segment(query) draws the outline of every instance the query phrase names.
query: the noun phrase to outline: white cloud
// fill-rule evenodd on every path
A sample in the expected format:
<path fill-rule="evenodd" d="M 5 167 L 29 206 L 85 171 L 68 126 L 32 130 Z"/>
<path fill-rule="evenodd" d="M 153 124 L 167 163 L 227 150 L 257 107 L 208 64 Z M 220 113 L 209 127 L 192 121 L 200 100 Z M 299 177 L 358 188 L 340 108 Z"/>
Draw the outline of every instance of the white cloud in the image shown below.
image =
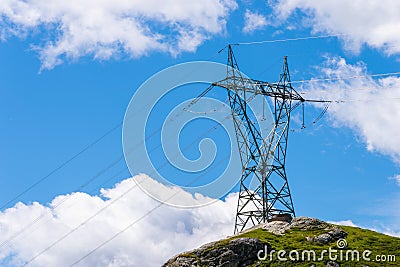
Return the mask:
<path fill-rule="evenodd" d="M 111 189 L 103 189 L 98 197 L 79 192 L 58 196 L 47 206 L 35 202 L 28 205 L 20 203 L 0 213 L 0 228 L 2 234 L 0 238 L 0 266 L 19 266 L 45 250 L 43 254 L 39 256 L 32 262 L 32 266 L 68 266 L 73 263 L 144 215 L 146 216 L 116 238 L 100 248 L 81 262 L 76 266 L 139 266 L 148 267 L 159 266 L 174 255 L 197 247 L 208 242 L 218 240 L 232 234 L 237 200 L 237 193 L 229 195 L 225 201 L 218 200 L 212 204 L 201 208 L 191 209 L 183 209 L 166 206 L 161 206 L 150 213 L 159 203 L 150 198 L 137 187 L 134 179 L 140 182 L 148 177 L 143 175 L 124 180 Z M 196 199 L 178 188 L 168 188 L 153 181 L 155 187 L 159 188 L 161 192 L 174 194 L 178 193 L 189 202 L 194 203 Z M 341 225 L 356 226 L 351 220 L 332 222 Z M 395 230 L 387 228 L 380 228 L 385 233 L 393 235 L 400 235 Z M 14 236 L 27 226 L 33 224 L 20 235 Z M 47 250 L 56 240 L 62 240 Z"/>
<path fill-rule="evenodd" d="M 340 221 L 328 221 L 328 223 L 339 225 L 345 226 L 358 227 L 357 225 L 352 222 L 354 221 L 348 220 L 344 220 Z"/>
<path fill-rule="evenodd" d="M 400 231 L 398 231 L 388 228 L 384 229 L 386 230 L 381 231 L 382 233 L 387 235 L 396 237 L 400 237 Z"/>
<path fill-rule="evenodd" d="M 42 62 L 42 68 L 50 69 L 59 64 L 66 59 L 75 59 L 89 55 L 97 59 L 108 59 L 122 54 L 126 54 L 133 58 L 145 55 L 152 51 L 168 52 L 172 54 L 176 54 L 185 51 L 194 51 L 200 44 L 213 35 L 218 34 L 224 31 L 227 17 L 231 11 L 237 8 L 235 0 L 204 0 L 195 2 L 183 0 L 136 0 L 132 1 L 124 0 L 89 0 L 51 1 L 29 0 L 3 0 L 0 6 L 0 36 L 3 40 L 12 35 L 20 37 L 31 35 L 40 37 L 44 42 L 32 45 L 38 52 Z"/>
<path fill-rule="evenodd" d="M 399 133 L 400 125 L 400 84 L 400 78 L 396 77 L 387 77 L 376 79 L 369 77 L 361 77 L 353 79 L 335 80 L 329 81 L 310 83 L 303 85 L 303 89 L 307 92 L 306 96 L 311 99 L 340 100 L 346 100 L 346 103 L 337 103 L 331 104 L 328 110 L 328 114 L 331 120 L 336 127 L 348 127 L 354 130 L 361 139 L 365 143 L 368 150 L 391 156 L 396 162 L 400 162 L 400 138 L 397 138 Z M 367 74 L 367 67 L 361 62 L 355 65 L 347 64 L 343 58 L 329 58 L 321 69 L 322 75 L 330 78 L 345 77 L 362 76 Z"/>
<path fill-rule="evenodd" d="M 12 240 L 0 249 L 0 262 L 2 266 L 11 260 L 11 266 L 20 264 L 30 259 L 46 248 L 55 241 L 78 226 L 102 208 L 109 206 L 70 235 L 37 258 L 33 263 L 39 266 L 68 266 L 137 219 L 144 215 L 159 204 L 136 187 L 117 201 L 115 200 L 135 184 L 134 178 L 140 180 L 146 176 L 140 175 L 133 178 L 124 180 L 111 189 L 102 190 L 101 196 L 93 196 L 83 193 L 72 193 L 64 204 L 54 208 L 66 196 L 58 196 L 47 207 L 36 202 L 29 205 L 20 203 L 0 213 L 1 244 L 40 216 L 45 217 L 25 232 Z M 197 247 L 207 242 L 220 239 L 233 233 L 233 225 L 237 200 L 237 194 L 231 194 L 223 201 L 219 200 L 211 205 L 195 209 L 182 209 L 162 206 L 151 213 L 117 238 L 98 250 L 83 261 L 77 266 L 159 266 L 175 254 Z M 173 193 L 182 189 L 169 189 L 160 184 L 154 182 L 154 186 L 165 192 L 169 190 Z M 181 191 L 182 197 L 186 197 L 189 202 L 195 201 L 191 195 Z"/>
<path fill-rule="evenodd" d="M 345 0 L 327 1 L 303 0 L 275 0 L 273 1 L 277 19 L 278 18 L 285 20 L 289 18 L 298 11 L 304 12 L 304 24 L 312 27 L 315 32 L 322 32 L 332 34 L 341 33 L 346 35 L 342 37 L 348 49 L 358 52 L 364 43 L 374 48 L 384 49 L 387 54 L 394 54 L 400 52 L 400 37 L 398 33 L 400 30 L 400 1 L 386 0 L 350 1 Z"/>
<path fill-rule="evenodd" d="M 251 12 L 251 11 L 247 9 L 244 16 L 245 21 L 245 25 L 243 29 L 243 32 L 248 33 L 250 33 L 263 28 L 267 25 L 268 25 L 268 21 L 267 21 L 266 17 L 256 12 Z"/>
<path fill-rule="evenodd" d="M 400 174 L 396 174 L 398 175 L 395 175 L 389 178 L 389 179 L 394 180 L 395 180 L 398 186 L 400 186 Z"/>

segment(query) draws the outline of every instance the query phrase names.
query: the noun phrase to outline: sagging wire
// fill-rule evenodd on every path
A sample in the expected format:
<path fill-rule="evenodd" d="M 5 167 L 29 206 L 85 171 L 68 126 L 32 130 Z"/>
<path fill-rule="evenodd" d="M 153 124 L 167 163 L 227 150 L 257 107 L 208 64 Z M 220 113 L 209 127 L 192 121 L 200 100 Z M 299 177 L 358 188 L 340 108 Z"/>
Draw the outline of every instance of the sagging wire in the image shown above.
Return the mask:
<path fill-rule="evenodd" d="M 301 127 L 298 129 L 289 130 L 292 132 L 299 132 L 309 127 L 317 125 L 320 120 L 324 117 L 328 110 L 332 102 L 328 101 L 330 102 L 327 102 L 322 111 L 312 122 L 312 123 L 306 126 L 305 119 L 305 107 L 303 102 L 302 105 L 302 118 Z"/>
<path fill-rule="evenodd" d="M 313 124 L 317 124 L 323 117 L 326 113 L 331 103 L 329 101 L 325 106 L 323 110 L 319 115 L 313 122 Z"/>
<path fill-rule="evenodd" d="M 311 36 L 300 37 L 294 38 L 281 39 L 269 40 L 258 41 L 248 42 L 242 42 L 230 44 L 235 46 L 244 45 L 262 44 L 269 43 L 278 43 L 285 42 L 298 41 L 314 39 L 322 39 L 336 37 L 343 36 L 347 34 L 333 34 L 329 35 Z"/>

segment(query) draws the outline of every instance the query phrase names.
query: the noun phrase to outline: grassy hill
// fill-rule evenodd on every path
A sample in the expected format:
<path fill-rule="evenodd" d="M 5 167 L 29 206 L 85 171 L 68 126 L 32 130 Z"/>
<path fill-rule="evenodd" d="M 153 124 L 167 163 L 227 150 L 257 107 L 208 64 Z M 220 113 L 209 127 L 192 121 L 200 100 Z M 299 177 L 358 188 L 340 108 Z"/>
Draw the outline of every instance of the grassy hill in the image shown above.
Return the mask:
<path fill-rule="evenodd" d="M 400 266 L 400 239 L 372 231 L 355 227 L 337 226 L 314 219 L 304 217 L 294 218 L 290 224 L 285 222 L 273 222 L 257 226 L 238 235 L 202 246 L 198 249 L 178 255 L 167 262 L 163 267 L 208 266 L 232 267 L 247 266 L 326 266 L 335 267 L 342 266 L 346 267 L 363 266 Z"/>

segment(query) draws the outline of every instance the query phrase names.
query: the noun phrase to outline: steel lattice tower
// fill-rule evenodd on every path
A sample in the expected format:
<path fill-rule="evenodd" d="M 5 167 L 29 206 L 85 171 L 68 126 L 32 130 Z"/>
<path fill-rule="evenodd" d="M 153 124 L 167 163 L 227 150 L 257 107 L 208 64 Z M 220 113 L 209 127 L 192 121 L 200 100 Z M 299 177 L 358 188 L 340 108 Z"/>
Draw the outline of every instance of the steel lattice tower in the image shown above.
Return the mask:
<path fill-rule="evenodd" d="M 291 85 L 287 57 L 284 57 L 283 67 L 279 82 L 271 83 L 255 80 L 245 77 L 240 72 L 231 46 L 229 44 L 228 49 L 227 78 L 212 84 L 227 89 L 242 166 L 242 172 L 240 182 L 240 190 L 235 225 L 235 233 L 241 232 L 245 227 L 269 221 L 280 214 L 295 216 L 295 212 L 287 178 L 285 165 L 291 112 L 298 106 L 305 101 L 300 94 L 295 91 Z M 247 102 L 259 95 L 265 98 L 271 98 L 273 105 L 273 115 L 274 125 L 268 136 L 263 137 L 260 130 L 252 120 L 252 116 L 248 111 Z M 251 179 L 256 179 L 256 185 L 250 188 L 249 184 Z"/>

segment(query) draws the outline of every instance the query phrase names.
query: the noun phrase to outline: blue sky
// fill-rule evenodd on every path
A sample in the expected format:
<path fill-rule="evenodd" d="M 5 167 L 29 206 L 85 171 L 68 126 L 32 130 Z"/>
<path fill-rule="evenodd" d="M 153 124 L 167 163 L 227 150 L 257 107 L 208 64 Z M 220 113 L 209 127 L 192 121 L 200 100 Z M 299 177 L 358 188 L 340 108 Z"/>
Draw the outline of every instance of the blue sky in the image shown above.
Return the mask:
<path fill-rule="evenodd" d="M 351 223 L 399 236 L 400 215 L 398 209 L 400 202 L 400 142 L 398 138 L 400 107 L 400 75 L 367 76 L 399 72 L 400 38 L 397 34 L 400 23 L 399 4 L 392 1 L 369 1 L 363 4 L 338 1 L 316 3 L 310 0 L 296 1 L 208 0 L 201 3 L 182 1 L 103 1 L 100 5 L 94 1 L 71 1 L 63 4 L 32 1 L 8 0 L 0 4 L 0 119 L 1 129 L 0 148 L 0 204 L 2 208 L 0 224 L 8 231 L 4 236 L 12 236 L 14 227 L 24 227 L 27 218 L 35 218 L 35 207 L 54 214 L 50 204 L 68 194 L 81 197 L 77 192 L 89 193 L 82 198 L 107 202 L 121 192 L 126 178 L 131 176 L 122 157 L 122 128 L 118 127 L 86 151 L 21 195 L 27 189 L 114 127 L 122 123 L 129 101 L 141 84 L 154 74 L 172 65 L 197 60 L 209 60 L 226 63 L 226 51 L 216 53 L 230 43 L 272 40 L 286 40 L 258 44 L 233 46 L 240 69 L 252 78 L 273 82 L 278 80 L 283 56 L 287 55 L 293 81 L 343 77 L 347 78 L 292 84 L 307 97 L 349 101 L 330 105 L 326 115 L 316 124 L 311 123 L 322 111 L 323 106 L 306 105 L 305 117 L 307 128 L 299 132 L 300 112 L 294 114 L 288 149 L 287 172 L 297 215 L 316 217 L 324 220 Z M 171 229 L 167 238 L 187 237 L 185 245 L 173 246 L 157 259 L 158 264 L 173 254 L 219 237 L 201 226 L 200 222 L 221 225 L 221 234 L 230 234 L 234 223 L 227 214 L 216 216 L 212 223 L 207 220 L 209 216 L 235 204 L 235 200 L 219 202 L 208 211 L 173 211 L 168 208 Z M 28 260 L 40 252 L 40 248 L 25 247 L 6 239 L 15 249 L 6 248 L 0 258 L 11 266 Z M 167 100 L 160 109 L 167 111 L 184 99 L 196 96 L 202 90 L 201 86 L 189 86 Z M 206 121 L 197 122 L 184 130 L 180 141 L 184 147 L 213 125 Z M 229 152 L 222 133 L 216 131 L 208 136 L 215 139 L 220 154 Z M 57 251 L 52 255 L 36 259 L 39 266 L 57 266 Z M 196 145 L 185 151 L 187 158 L 194 159 L 200 155 Z M 70 263 L 80 257 L 79 251 L 73 251 L 68 257 L 58 259 Z M 146 214 L 152 205 L 135 206 L 138 216 Z M 302 40 L 287 40 L 296 38 L 328 35 L 337 36 Z M 91 248 L 108 237 L 97 238 L 93 232 Z M 161 150 L 155 150 L 154 160 L 162 163 Z M 84 215 L 70 218 L 76 225 L 84 220 Z M 109 222 L 110 232 L 124 227 Z M 162 124 L 163 116 L 154 116 L 154 125 Z M 210 94 L 215 98 L 224 99 L 223 91 Z M 100 194 L 100 188 L 109 188 L 109 197 Z M 199 239 L 193 231 L 208 235 L 208 239 Z M 72 210 L 85 210 L 87 206 L 82 204 Z M 177 173 L 167 167 L 166 172 L 172 176 Z M 89 205 L 88 216 L 97 210 Z M 186 230 L 176 231 L 182 223 Z M 146 233 L 147 227 L 135 229 Z M 107 253 L 114 255 L 112 245 Z M 121 212 L 130 207 L 121 205 Z M 159 139 L 151 141 L 156 147 Z M 42 248 L 49 246 L 50 242 L 42 244 Z M 135 258 L 125 260 L 134 264 Z M 60 249 L 68 246 L 60 242 Z M 190 224 L 195 218 L 199 224 Z M 53 236 L 63 234 L 62 229 Z M 160 218 L 154 215 L 153 221 Z"/>

